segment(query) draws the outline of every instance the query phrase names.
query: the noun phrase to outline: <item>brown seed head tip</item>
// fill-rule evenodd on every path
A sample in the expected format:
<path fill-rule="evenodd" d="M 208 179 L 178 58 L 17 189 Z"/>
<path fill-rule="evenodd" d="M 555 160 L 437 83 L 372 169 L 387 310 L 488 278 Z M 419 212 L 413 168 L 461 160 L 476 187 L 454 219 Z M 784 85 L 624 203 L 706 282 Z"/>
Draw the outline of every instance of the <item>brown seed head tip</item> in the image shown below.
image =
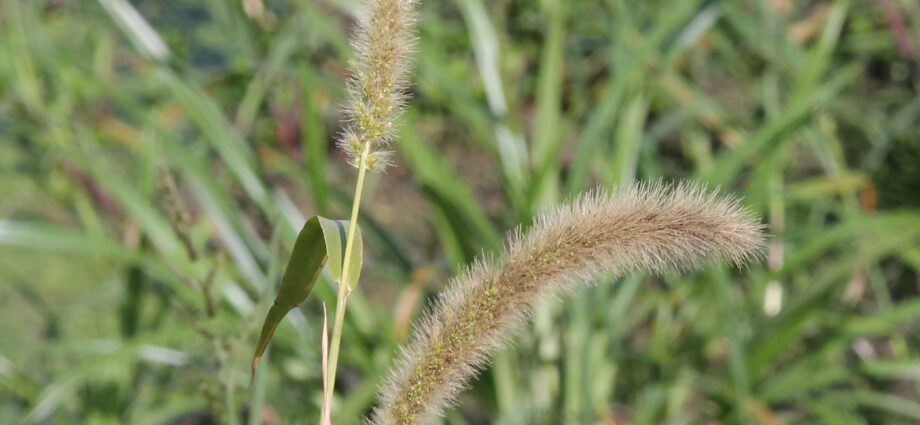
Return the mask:
<path fill-rule="evenodd" d="M 356 55 L 351 64 L 351 77 L 348 83 L 348 98 L 344 111 L 347 118 L 347 125 L 339 139 L 339 146 L 345 151 L 353 165 L 359 165 L 363 151 L 368 150 L 365 165 L 371 169 L 384 169 L 388 164 L 385 146 L 394 137 L 397 119 L 403 110 L 407 99 L 408 73 L 415 44 L 416 0 L 367 0 L 366 11 L 358 19 L 357 30 L 352 40 Z"/>
<path fill-rule="evenodd" d="M 527 317 L 533 304 L 542 297 L 608 276 L 618 276 L 637 271 L 660 272 L 691 269 L 713 261 L 727 260 L 737 265 L 745 265 L 760 257 L 763 251 L 763 227 L 755 215 L 741 206 L 736 198 L 719 195 L 692 184 L 640 184 L 623 188 L 610 195 L 602 190 L 587 193 L 540 216 L 528 231 L 514 233 L 501 256 L 476 262 L 451 281 L 448 288 L 418 325 L 411 343 L 403 348 L 397 364 L 380 393 L 380 403 L 369 422 L 373 424 L 400 425 L 425 423 L 440 413 L 495 350 L 502 346 Z"/>

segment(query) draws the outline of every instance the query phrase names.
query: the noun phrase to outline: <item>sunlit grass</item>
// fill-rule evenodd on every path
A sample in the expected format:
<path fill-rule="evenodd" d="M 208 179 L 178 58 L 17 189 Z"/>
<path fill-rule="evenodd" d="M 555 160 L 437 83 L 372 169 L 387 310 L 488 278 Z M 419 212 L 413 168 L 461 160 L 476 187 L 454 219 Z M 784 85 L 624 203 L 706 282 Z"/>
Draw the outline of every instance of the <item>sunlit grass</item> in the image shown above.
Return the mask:
<path fill-rule="evenodd" d="M 423 3 L 413 99 L 394 144 L 396 168 L 368 177 L 362 227 L 367 256 L 361 287 L 349 301 L 336 397 L 336 424 L 357 424 L 367 412 L 412 318 L 448 278 L 483 252 L 498 252 L 506 230 L 531 221 L 544 207 L 595 186 L 610 187 L 635 180 L 694 179 L 737 195 L 769 224 L 768 259 L 744 271 L 715 267 L 692 276 L 635 277 L 575 291 L 571 300 L 543 302 L 513 349 L 499 353 L 444 419 L 449 424 L 505 423 L 910 423 L 919 419 L 916 279 L 920 264 L 920 214 L 914 185 L 920 117 L 916 54 L 904 48 L 904 39 L 920 47 L 920 7 L 905 1 L 725 2 L 686 1 L 602 2 L 459 0 Z M 313 423 L 322 403 L 319 345 L 323 303 L 335 305 L 335 284 L 323 275 L 311 298 L 279 327 L 271 357 L 255 390 L 247 391 L 251 348 L 301 224 L 311 215 L 347 217 L 355 175 L 334 145 L 348 59 L 351 1 L 265 2 L 267 15 L 254 19 L 236 2 L 133 2 L 137 15 L 121 0 L 74 2 L 1 0 L 0 5 L 0 363 L 0 423 L 161 423 L 218 405 L 261 406 L 286 422 Z M 156 174 L 163 165 L 173 173 L 190 214 L 189 238 L 202 257 L 191 262 L 169 220 Z M 218 305 L 208 320 L 206 299 L 194 284 L 214 270 Z M 214 340 L 224 347 L 225 359 L 215 359 Z"/>

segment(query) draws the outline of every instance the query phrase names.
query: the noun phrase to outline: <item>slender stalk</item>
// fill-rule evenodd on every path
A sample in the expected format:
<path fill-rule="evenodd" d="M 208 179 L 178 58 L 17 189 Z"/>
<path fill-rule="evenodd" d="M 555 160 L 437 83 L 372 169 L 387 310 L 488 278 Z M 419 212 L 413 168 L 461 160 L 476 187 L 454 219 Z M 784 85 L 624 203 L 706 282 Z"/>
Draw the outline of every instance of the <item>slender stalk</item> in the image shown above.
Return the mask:
<path fill-rule="evenodd" d="M 224 369 L 223 373 L 224 375 L 224 419 L 223 423 L 230 425 L 238 425 L 239 421 L 238 412 L 234 395 L 234 381 L 229 369 L 225 367 L 228 362 L 229 353 L 228 352 L 228 347 L 223 343 L 217 340 L 216 344 L 218 351 L 218 356 L 221 360 L 220 369 Z"/>
<path fill-rule="evenodd" d="M 363 150 L 358 165 L 358 175 L 347 235 L 342 270 L 342 278 L 338 283 L 338 295 L 336 307 L 336 314 L 334 323 L 329 355 L 328 382 L 324 389 L 324 395 L 322 411 L 322 424 L 331 425 L 332 396 L 334 391 L 339 351 L 346 307 L 352 288 L 348 281 L 350 263 L 354 246 L 354 241 L 367 166 L 367 159 L 370 152 L 370 144 L 367 144 Z"/>

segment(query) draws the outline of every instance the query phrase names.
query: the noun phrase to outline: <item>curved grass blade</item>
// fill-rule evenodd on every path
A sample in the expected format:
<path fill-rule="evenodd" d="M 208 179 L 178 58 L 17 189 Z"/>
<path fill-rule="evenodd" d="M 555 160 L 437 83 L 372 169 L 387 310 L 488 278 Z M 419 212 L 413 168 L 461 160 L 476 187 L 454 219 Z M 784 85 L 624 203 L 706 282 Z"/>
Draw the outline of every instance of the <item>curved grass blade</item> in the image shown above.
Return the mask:
<path fill-rule="evenodd" d="M 278 293 L 266 316 L 252 361 L 252 370 L 253 376 L 262 357 L 278 325 L 287 313 L 305 300 L 315 284 L 323 267 L 329 259 L 329 271 L 336 282 L 347 283 L 351 288 L 357 282 L 362 264 L 363 254 L 363 246 L 360 228 L 356 229 L 356 246 L 352 252 L 351 267 L 347 273 L 343 273 L 342 268 L 344 254 L 346 233 L 349 224 L 348 220 L 333 220 L 318 216 L 313 216 L 305 223 L 296 240 L 291 257 L 286 267 Z"/>

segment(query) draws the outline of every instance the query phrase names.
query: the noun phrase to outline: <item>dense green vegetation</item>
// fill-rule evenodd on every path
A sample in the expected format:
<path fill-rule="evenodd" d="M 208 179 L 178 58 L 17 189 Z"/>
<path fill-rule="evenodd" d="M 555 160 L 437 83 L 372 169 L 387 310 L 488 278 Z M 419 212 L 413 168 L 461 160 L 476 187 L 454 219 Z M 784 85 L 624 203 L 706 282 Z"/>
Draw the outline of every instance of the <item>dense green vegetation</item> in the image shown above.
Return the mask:
<path fill-rule="evenodd" d="M 365 249 L 361 286 L 349 303 L 337 384 L 335 424 L 357 424 L 372 405 L 376 389 L 422 308 L 463 264 L 500 248 L 503 235 L 549 205 L 596 186 L 611 187 L 634 180 L 691 179 L 738 195 L 765 220 L 771 234 L 767 259 L 744 270 L 715 267 L 691 276 L 635 276 L 576 292 L 569 301 L 546 301 L 513 348 L 499 354 L 445 419 L 447 424 L 639 424 L 734 423 L 906 424 L 920 422 L 920 300 L 920 194 L 920 4 L 908 0 L 722 1 L 423 0 L 412 104 L 403 119 L 394 168 L 368 176 L 361 220 Z M 335 287 L 324 275 L 309 299 L 283 323 L 250 388 L 249 362 L 258 332 L 303 219 L 314 214 L 346 218 L 355 175 L 335 146 L 355 2 L 340 0 L 270 0 L 260 15 L 257 0 L 135 1 L 0 0 L 0 423 L 164 424 L 186 414 L 214 410 L 228 423 L 246 423 L 232 411 L 259 411 L 267 423 L 316 423 L 322 394 L 319 344 L 323 306 L 335 306 Z"/>

